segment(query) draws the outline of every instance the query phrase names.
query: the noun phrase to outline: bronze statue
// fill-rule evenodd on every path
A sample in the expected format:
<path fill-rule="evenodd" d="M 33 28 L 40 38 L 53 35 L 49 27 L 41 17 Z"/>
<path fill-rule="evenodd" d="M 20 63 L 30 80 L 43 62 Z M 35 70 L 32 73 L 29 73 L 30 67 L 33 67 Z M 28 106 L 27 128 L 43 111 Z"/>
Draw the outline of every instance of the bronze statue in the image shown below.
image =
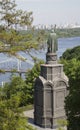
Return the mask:
<path fill-rule="evenodd" d="M 51 32 L 48 38 L 47 45 L 48 46 L 47 49 L 48 49 L 47 52 L 50 53 L 56 53 L 56 52 L 58 49 L 57 40 L 56 33 L 55 32 Z"/>

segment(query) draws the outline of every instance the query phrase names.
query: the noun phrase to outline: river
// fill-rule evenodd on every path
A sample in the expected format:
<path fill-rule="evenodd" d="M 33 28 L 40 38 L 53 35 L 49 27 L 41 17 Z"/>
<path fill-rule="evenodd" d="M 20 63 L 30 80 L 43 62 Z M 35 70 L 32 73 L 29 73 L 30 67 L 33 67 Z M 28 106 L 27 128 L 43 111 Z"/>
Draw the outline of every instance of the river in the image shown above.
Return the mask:
<path fill-rule="evenodd" d="M 27 70 L 28 68 L 32 68 L 32 67 L 34 64 L 32 59 L 28 54 L 23 52 L 19 52 L 19 56 L 20 54 L 22 58 L 23 57 L 26 59 L 25 62 L 23 62 L 19 60 L 14 57 L 9 57 L 8 55 L 1 53 L 0 54 L 0 69 L 15 69 L 15 68 L 19 70 L 19 69 L 23 70 Z M 58 58 L 61 56 L 66 49 L 72 48 L 79 45 L 80 47 L 80 37 L 73 37 L 69 38 L 59 38 L 58 41 L 58 50 L 57 52 Z M 40 60 L 41 59 L 45 60 L 46 58 L 46 48 L 45 50 L 43 49 L 39 51 L 36 51 L 32 50 L 31 53 L 33 56 L 37 56 Z M 11 76 L 11 75 L 10 73 L 6 73 L 4 74 L 0 73 L 0 85 L 2 85 L 4 83 L 9 81 Z M 24 75 L 22 75 L 23 77 L 24 79 Z"/>

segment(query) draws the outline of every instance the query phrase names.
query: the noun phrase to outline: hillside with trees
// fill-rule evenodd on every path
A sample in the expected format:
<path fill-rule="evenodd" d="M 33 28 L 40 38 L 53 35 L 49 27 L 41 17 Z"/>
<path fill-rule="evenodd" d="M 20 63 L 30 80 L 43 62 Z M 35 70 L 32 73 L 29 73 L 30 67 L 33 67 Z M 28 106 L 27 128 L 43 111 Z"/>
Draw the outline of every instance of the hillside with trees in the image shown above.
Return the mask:
<path fill-rule="evenodd" d="M 37 78 L 39 76 L 40 72 L 40 64 L 45 63 L 42 61 L 38 61 L 30 71 L 29 69 L 27 73 L 26 74 L 26 80 L 24 80 L 19 76 L 15 76 L 14 74 L 11 78 L 11 80 L 8 84 L 7 82 L 3 87 L 0 87 L 0 122 L 1 120 L 0 125 L 0 129 L 3 130 L 34 130 L 34 128 L 30 126 L 27 122 L 27 120 L 23 114 L 24 109 L 26 109 L 30 104 L 33 105 L 33 101 L 34 95 L 33 97 L 34 89 L 34 82 L 35 78 Z"/>
<path fill-rule="evenodd" d="M 79 130 L 80 128 L 80 46 L 76 46 L 78 47 L 74 47 L 73 49 L 67 50 L 67 51 L 63 53 L 61 60 L 61 63 L 65 64 L 64 65 L 64 70 L 69 79 L 69 93 L 65 100 L 65 106 L 66 114 L 68 122 L 68 130 Z"/>
<path fill-rule="evenodd" d="M 59 38 L 68 37 L 76 37 L 80 36 L 80 28 L 58 28 L 57 27 L 56 32 Z"/>
<path fill-rule="evenodd" d="M 67 49 L 63 54 L 61 57 L 61 60 L 62 58 L 66 60 L 70 60 L 74 58 L 78 60 L 80 60 L 80 46 L 77 46 L 71 49 Z"/>
<path fill-rule="evenodd" d="M 22 110 L 19 108 L 22 106 L 28 105 L 27 103 L 28 93 L 26 93 L 27 89 L 26 91 L 26 84 L 22 78 L 20 77 L 13 76 L 10 83 L 5 84 L 3 87 L 0 87 L 0 130 L 34 130 L 34 128 L 28 124 L 27 120 L 24 115 Z"/>

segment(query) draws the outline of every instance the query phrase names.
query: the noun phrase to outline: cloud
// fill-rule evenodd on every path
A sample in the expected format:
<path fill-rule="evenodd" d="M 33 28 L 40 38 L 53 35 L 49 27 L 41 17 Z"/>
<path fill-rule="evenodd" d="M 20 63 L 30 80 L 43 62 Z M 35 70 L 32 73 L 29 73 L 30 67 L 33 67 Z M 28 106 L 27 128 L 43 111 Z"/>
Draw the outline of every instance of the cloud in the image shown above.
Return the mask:
<path fill-rule="evenodd" d="M 65 0 L 17 0 L 15 1 L 24 2 L 60 2 Z"/>
<path fill-rule="evenodd" d="M 40 2 L 42 0 L 17 0 L 15 1 L 24 2 Z"/>

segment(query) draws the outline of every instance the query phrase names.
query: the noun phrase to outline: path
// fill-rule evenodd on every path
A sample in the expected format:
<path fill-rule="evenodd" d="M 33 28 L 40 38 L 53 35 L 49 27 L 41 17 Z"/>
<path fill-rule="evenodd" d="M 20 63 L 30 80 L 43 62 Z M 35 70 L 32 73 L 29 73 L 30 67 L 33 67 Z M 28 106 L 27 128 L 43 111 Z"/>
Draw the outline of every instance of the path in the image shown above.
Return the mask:
<path fill-rule="evenodd" d="M 34 116 L 33 117 L 34 110 L 28 110 L 30 111 L 26 111 L 25 110 L 24 115 L 29 118 L 28 120 L 30 125 L 31 125 L 35 128 L 37 129 L 35 130 L 58 130 L 58 128 L 56 129 L 45 128 L 41 128 L 41 127 L 35 125 L 34 122 L 33 118 Z M 63 130 L 68 130 L 66 128 Z"/>

